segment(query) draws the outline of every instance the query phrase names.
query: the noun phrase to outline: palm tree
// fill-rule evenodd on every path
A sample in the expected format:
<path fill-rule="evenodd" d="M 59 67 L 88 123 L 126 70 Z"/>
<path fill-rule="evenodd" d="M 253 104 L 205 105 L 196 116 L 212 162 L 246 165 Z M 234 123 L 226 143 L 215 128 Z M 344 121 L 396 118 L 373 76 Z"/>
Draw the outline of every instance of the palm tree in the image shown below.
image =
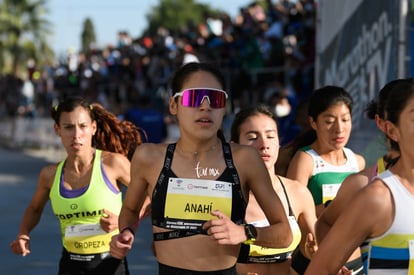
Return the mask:
<path fill-rule="evenodd" d="M 46 18 L 48 11 L 46 5 L 48 0 L 2 0 L 0 3 L 0 39 L 1 55 L 0 60 L 5 60 L 9 59 L 11 64 L 8 68 L 13 75 L 17 75 L 19 68 L 24 68 L 26 60 L 31 58 L 42 64 L 47 59 L 53 57 L 53 53 L 47 41 L 48 35 L 51 34 L 51 24 Z"/>

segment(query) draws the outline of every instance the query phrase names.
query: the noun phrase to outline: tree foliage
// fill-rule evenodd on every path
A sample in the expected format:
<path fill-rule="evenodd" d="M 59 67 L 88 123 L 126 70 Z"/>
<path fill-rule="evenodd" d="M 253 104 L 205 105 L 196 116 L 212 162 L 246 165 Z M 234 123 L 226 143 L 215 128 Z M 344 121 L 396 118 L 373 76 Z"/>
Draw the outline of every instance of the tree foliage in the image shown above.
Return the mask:
<path fill-rule="evenodd" d="M 94 26 L 92 21 L 89 17 L 84 20 L 83 26 L 83 30 L 81 36 L 81 48 L 84 53 L 88 54 L 91 49 L 96 42 L 96 36 Z"/>
<path fill-rule="evenodd" d="M 51 32 L 51 24 L 46 18 L 48 11 L 46 5 L 48 0 L 2 0 L 0 3 L 0 51 L 1 72 L 9 72 L 15 75 L 18 73 L 19 68 L 24 68 L 28 59 L 33 59 L 38 63 L 50 62 L 53 57 L 53 53 L 47 41 L 48 36 Z M 11 64 L 6 64 L 9 59 Z"/>
<path fill-rule="evenodd" d="M 217 14 L 219 11 L 211 9 L 209 5 L 200 3 L 196 3 L 196 1 L 192 0 L 160 0 L 157 6 L 152 7 L 151 12 L 147 15 L 148 27 L 147 31 L 151 33 L 156 32 L 159 27 L 161 26 L 165 27 L 174 32 L 183 31 L 187 26 L 192 25 L 196 25 L 203 21 L 205 14 Z"/>

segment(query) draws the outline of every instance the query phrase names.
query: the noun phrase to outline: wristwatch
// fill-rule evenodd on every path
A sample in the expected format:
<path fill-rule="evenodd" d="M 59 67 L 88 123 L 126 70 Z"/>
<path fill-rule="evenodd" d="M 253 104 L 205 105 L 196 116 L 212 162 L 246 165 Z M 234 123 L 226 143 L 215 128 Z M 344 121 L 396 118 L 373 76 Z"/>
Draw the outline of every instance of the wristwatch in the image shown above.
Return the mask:
<path fill-rule="evenodd" d="M 244 241 L 244 244 L 248 245 L 252 244 L 256 241 L 257 235 L 257 231 L 254 225 L 250 224 L 244 224 L 245 233 L 248 240 Z"/>

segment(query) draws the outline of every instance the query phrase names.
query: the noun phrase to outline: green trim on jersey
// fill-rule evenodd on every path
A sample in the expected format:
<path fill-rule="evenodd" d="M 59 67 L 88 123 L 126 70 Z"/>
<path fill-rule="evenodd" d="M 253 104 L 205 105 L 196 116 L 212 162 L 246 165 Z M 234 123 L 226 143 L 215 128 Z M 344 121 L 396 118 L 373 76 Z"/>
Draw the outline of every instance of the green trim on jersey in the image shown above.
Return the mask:
<path fill-rule="evenodd" d="M 312 194 L 315 204 L 316 205 L 322 204 L 323 203 L 322 192 L 322 185 L 327 183 L 332 184 L 342 184 L 342 183 L 347 176 L 354 173 L 355 172 L 323 172 L 310 177 L 308 184 L 308 188 Z"/>

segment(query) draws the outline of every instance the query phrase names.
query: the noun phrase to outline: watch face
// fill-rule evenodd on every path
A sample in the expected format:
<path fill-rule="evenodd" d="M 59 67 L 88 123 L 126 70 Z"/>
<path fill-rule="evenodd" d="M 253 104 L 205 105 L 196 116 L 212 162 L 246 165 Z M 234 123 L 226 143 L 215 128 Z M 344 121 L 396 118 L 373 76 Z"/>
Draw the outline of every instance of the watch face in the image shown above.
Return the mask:
<path fill-rule="evenodd" d="M 245 227 L 246 235 L 248 239 L 255 239 L 257 237 L 257 233 L 256 229 L 253 225 L 249 224 L 246 224 Z"/>

